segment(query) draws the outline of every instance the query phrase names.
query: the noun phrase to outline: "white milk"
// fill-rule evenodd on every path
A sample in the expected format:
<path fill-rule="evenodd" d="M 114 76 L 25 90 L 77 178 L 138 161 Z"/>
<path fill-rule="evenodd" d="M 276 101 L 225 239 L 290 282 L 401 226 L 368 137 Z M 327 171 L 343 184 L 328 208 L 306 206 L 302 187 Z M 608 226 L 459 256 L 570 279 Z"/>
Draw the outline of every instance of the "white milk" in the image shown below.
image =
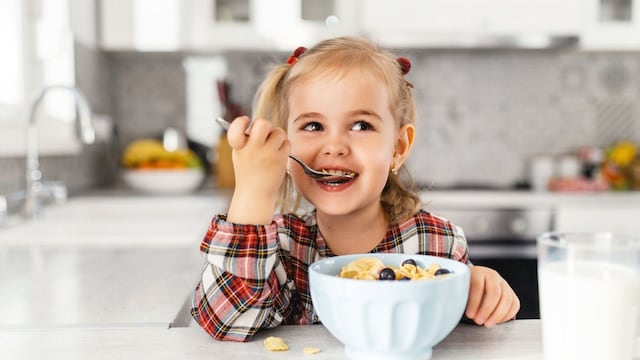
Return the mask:
<path fill-rule="evenodd" d="M 540 301 L 545 359 L 549 360 L 562 359 L 560 360 L 577 359 L 583 360 L 594 359 L 601 360 L 610 359 L 623 360 L 632 358 L 638 315 L 640 284 L 639 277 L 632 269 L 605 263 L 578 261 L 573 263 L 570 272 L 566 261 L 548 264 L 539 269 Z"/>

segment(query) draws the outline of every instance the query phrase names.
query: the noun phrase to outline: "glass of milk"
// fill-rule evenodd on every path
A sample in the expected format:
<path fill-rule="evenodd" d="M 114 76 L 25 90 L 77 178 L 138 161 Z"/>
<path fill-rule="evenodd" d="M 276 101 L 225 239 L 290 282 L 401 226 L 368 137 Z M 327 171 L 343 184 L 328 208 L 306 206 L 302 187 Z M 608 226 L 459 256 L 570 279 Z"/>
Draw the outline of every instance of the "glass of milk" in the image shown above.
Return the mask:
<path fill-rule="evenodd" d="M 588 359 L 605 359 L 632 360 L 634 353 L 634 347 L 638 324 L 640 297 L 640 237 L 623 236 L 610 233 L 544 233 L 537 239 L 538 255 L 538 275 L 544 356 L 545 360 Z"/>

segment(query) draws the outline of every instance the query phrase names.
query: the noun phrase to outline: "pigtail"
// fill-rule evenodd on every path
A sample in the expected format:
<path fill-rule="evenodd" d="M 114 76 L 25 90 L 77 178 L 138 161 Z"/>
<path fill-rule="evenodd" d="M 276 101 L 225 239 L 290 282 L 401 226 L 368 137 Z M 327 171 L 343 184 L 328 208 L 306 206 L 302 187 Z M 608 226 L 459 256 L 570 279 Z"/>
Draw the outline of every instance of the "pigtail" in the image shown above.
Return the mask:
<path fill-rule="evenodd" d="M 283 109 L 282 104 L 282 82 L 290 65 L 284 64 L 276 67 L 267 75 L 259 87 L 254 98 L 252 106 L 252 114 L 253 118 L 262 118 L 267 119 L 273 122 L 275 126 L 285 127 L 286 121 L 282 117 L 281 110 Z"/>
<path fill-rule="evenodd" d="M 414 215 L 422 208 L 422 202 L 415 188 L 415 184 L 409 172 L 408 172 L 404 166 L 400 168 L 400 174 L 396 175 L 390 175 L 381 197 L 381 204 L 390 223 L 397 223 Z M 403 180 L 400 175 L 405 175 Z"/>

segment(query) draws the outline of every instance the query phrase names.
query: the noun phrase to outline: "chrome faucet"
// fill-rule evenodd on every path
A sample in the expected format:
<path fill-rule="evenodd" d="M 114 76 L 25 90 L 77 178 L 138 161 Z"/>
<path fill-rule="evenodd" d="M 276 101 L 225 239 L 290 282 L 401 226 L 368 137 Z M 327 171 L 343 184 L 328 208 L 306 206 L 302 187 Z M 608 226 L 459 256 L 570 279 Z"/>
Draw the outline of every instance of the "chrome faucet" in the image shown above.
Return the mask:
<path fill-rule="evenodd" d="M 0 226 L 4 225 L 6 223 L 8 216 L 8 206 L 7 201 L 5 196 L 0 195 Z"/>
<path fill-rule="evenodd" d="M 91 110 L 86 99 L 78 89 L 72 86 L 60 85 L 52 85 L 44 87 L 38 91 L 31 103 L 29 111 L 29 121 L 27 127 L 26 181 L 26 186 L 24 196 L 23 216 L 30 218 L 36 218 L 41 215 L 42 199 L 44 195 L 52 195 L 56 200 L 60 200 L 58 194 L 63 193 L 66 197 L 66 188 L 58 182 L 50 189 L 42 181 L 42 173 L 40 169 L 39 157 L 37 119 L 36 115 L 38 108 L 47 94 L 51 90 L 65 90 L 71 92 L 74 96 L 76 107 L 76 120 L 79 122 L 80 136 L 81 141 L 86 144 L 91 144 L 95 142 L 95 133 L 91 119 Z"/>

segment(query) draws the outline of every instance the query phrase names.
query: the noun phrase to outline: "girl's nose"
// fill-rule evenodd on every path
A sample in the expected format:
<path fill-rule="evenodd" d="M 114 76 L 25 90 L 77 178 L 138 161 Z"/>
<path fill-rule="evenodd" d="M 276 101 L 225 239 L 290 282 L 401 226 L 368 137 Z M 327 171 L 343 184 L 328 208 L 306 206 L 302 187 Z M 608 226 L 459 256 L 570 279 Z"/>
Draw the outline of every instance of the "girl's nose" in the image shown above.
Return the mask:
<path fill-rule="evenodd" d="M 349 152 L 348 137 L 344 134 L 340 134 L 332 133 L 327 136 L 326 142 L 323 148 L 323 154 L 327 156 L 346 156 Z"/>

